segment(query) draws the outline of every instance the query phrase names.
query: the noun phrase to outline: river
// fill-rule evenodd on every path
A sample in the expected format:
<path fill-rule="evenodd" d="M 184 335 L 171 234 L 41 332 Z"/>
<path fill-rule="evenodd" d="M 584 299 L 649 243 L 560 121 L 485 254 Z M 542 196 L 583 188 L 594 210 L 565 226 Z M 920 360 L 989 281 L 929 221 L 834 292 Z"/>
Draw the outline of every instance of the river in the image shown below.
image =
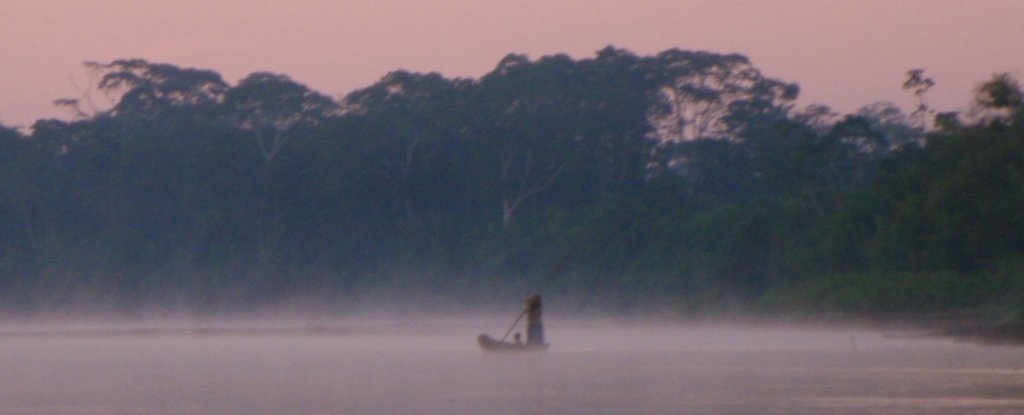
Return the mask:
<path fill-rule="evenodd" d="M 502 354 L 481 352 L 473 341 L 479 332 L 503 335 L 503 322 L 377 320 L 356 322 L 283 323 L 80 325 L 7 325 L 0 329 L 0 414 L 82 414 L 680 414 L 1024 414 L 1024 348 L 970 344 L 935 338 L 894 337 L 867 330 L 700 324 L 683 326 L 551 320 L 546 326 L 551 348 L 547 352 Z"/>

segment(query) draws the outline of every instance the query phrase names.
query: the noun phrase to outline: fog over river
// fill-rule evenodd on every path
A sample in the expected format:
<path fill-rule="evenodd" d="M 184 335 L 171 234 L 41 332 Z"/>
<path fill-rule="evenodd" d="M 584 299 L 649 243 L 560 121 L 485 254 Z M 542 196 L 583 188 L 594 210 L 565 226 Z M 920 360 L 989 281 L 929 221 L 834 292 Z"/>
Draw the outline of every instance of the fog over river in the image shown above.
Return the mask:
<path fill-rule="evenodd" d="M 501 337 L 510 322 L 499 320 L 417 322 L 400 318 L 309 323 L 298 321 L 211 323 L 5 324 L 0 327 L 0 415 L 81 414 L 677 414 L 1024 414 L 1024 348 L 957 343 L 947 339 L 892 336 L 866 330 L 730 325 L 651 325 L 549 320 L 546 326 L 549 351 L 529 353 L 485 353 L 476 346 L 475 335 L 484 332 Z"/>

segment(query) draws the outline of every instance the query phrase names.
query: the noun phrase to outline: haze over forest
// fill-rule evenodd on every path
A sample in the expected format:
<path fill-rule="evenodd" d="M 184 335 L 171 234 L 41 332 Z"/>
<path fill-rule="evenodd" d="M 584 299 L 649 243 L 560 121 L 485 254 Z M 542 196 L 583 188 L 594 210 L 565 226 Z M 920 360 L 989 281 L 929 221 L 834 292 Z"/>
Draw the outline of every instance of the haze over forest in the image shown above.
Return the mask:
<path fill-rule="evenodd" d="M 647 56 L 608 46 L 589 57 L 508 55 L 480 78 L 448 78 L 435 73 L 394 72 L 337 100 L 278 73 L 256 72 L 231 85 L 216 71 L 134 59 L 86 63 L 97 88 L 85 96 L 57 101 L 77 115 L 73 120 L 40 119 L 28 131 L 0 127 L 0 303 L 4 312 L 29 314 L 76 307 L 129 312 L 149 308 L 206 311 L 256 308 L 301 298 L 340 308 L 385 298 L 462 309 L 528 294 L 568 251 L 574 254 L 546 293 L 571 304 L 617 312 L 658 311 L 684 316 L 726 312 L 769 312 L 885 316 L 1001 308 L 1020 309 L 1024 277 L 1024 91 L 1011 74 L 979 80 L 975 99 L 956 112 L 938 112 L 929 105 L 929 90 L 943 80 L 930 78 L 927 70 L 909 70 L 903 90 L 919 104 L 910 114 L 884 101 L 844 115 L 822 105 L 796 106 L 800 81 L 770 78 L 744 55 L 671 49 Z"/>

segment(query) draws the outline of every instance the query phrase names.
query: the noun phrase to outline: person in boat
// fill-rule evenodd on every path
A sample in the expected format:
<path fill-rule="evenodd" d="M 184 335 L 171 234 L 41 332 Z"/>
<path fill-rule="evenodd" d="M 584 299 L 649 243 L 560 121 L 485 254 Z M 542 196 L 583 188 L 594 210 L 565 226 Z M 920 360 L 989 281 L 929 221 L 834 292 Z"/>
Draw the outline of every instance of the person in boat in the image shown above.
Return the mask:
<path fill-rule="evenodd" d="M 543 329 L 543 325 L 541 320 L 542 308 L 540 295 L 537 294 L 530 297 L 526 300 L 527 326 L 526 344 L 529 346 L 536 345 L 545 345 Z"/>

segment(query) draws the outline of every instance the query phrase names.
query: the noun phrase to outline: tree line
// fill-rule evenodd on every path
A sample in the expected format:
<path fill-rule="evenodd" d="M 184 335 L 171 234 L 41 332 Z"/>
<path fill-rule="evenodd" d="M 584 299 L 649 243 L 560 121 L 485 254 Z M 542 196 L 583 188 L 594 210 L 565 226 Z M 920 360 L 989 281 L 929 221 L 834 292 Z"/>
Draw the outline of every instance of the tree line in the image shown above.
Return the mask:
<path fill-rule="evenodd" d="M 591 57 L 507 55 L 492 71 L 474 80 L 395 70 L 374 84 L 335 100 L 280 74 L 257 72 L 231 85 L 213 71 L 135 60 L 85 63 L 96 88 L 81 97 L 56 101 L 74 114 L 73 120 L 39 120 L 26 132 L 0 127 L 0 295 L 5 309 L 26 312 L 89 304 L 129 310 L 148 306 L 205 309 L 255 305 L 305 296 L 341 303 L 376 293 L 481 305 L 503 295 L 521 296 L 567 251 L 575 252 L 563 276 L 549 290 L 575 302 L 625 311 L 655 307 L 682 314 L 734 309 L 773 309 L 849 313 L 920 313 L 978 308 L 990 304 L 1015 304 L 1024 286 L 1024 107 L 1020 84 L 1009 75 L 997 75 L 979 86 L 976 101 L 961 113 L 936 113 L 927 106 L 927 92 L 935 83 L 920 70 L 910 71 L 904 88 L 918 99 L 919 107 L 909 115 L 883 102 L 841 115 L 822 105 L 796 108 L 799 85 L 766 76 L 744 56 L 672 49 L 648 57 L 608 46 Z"/>

